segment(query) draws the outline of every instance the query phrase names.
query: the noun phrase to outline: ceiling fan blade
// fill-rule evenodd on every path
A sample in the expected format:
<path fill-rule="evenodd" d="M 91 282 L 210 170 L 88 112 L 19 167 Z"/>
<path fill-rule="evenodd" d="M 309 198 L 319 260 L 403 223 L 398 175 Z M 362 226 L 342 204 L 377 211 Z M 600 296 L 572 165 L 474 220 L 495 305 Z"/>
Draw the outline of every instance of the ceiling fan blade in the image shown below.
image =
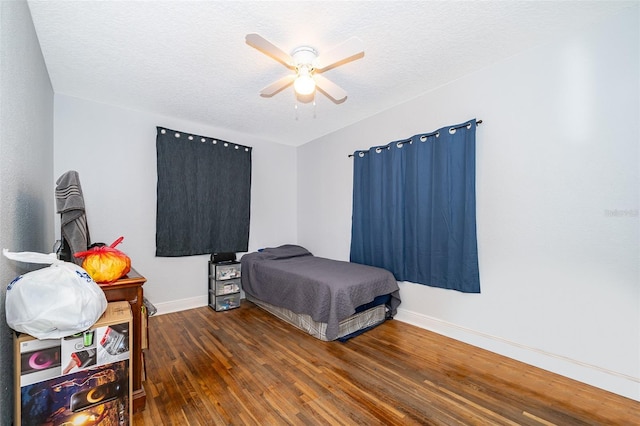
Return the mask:
<path fill-rule="evenodd" d="M 287 67 L 292 68 L 292 63 L 291 56 L 275 45 L 264 38 L 260 35 L 255 33 L 247 34 L 245 38 L 247 44 L 251 46 L 282 63 Z"/>
<path fill-rule="evenodd" d="M 293 83 L 296 77 L 295 73 L 281 78 L 276 81 L 268 86 L 264 88 L 259 92 L 262 97 L 271 97 L 278 93 Z"/>
<path fill-rule="evenodd" d="M 321 53 L 317 59 L 318 65 L 317 70 L 322 72 L 346 62 L 356 59 L 365 55 L 364 54 L 363 43 L 358 37 L 352 37 L 323 54 Z"/>
<path fill-rule="evenodd" d="M 325 77 L 319 74 L 314 74 L 314 78 L 316 83 L 316 87 L 336 103 L 341 103 L 345 101 L 347 96 L 347 92 L 343 89 Z"/>

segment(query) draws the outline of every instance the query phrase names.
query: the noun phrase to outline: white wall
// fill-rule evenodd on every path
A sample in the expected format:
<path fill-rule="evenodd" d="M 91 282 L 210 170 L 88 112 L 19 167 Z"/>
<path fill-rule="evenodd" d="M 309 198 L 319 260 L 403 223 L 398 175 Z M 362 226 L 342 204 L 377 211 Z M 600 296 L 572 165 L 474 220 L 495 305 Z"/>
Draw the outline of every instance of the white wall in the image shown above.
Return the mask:
<path fill-rule="evenodd" d="M 296 202 L 296 148 L 273 143 L 209 126 L 56 94 L 55 99 L 55 139 L 54 170 L 56 178 L 68 170 L 78 170 L 84 194 L 90 233 L 92 242 L 103 242 L 110 244 L 120 236 L 124 236 L 124 241 L 117 247 L 131 257 L 133 267 L 149 280 L 144 287 L 145 295 L 161 313 L 207 305 L 207 263 L 209 256 L 155 258 L 156 181 L 156 125 L 188 133 L 213 137 L 253 147 L 252 154 L 252 204 L 249 247 L 250 251 L 266 246 L 282 244 L 297 240 Z M 59 239 L 59 217 L 57 233 Z"/>
<path fill-rule="evenodd" d="M 30 251 L 49 252 L 52 247 L 54 231 L 53 190 L 52 178 L 53 172 L 53 93 L 26 1 L 0 1 L 0 244 L 0 248 L 7 248 L 13 251 Z M 0 381 L 0 425 L 10 425 L 13 419 L 13 333 L 6 323 L 5 304 L 6 286 L 16 276 L 27 271 L 32 265 L 10 261 L 2 256 L 0 260 Z"/>
<path fill-rule="evenodd" d="M 640 316 L 639 169 L 640 119 L 639 15 L 638 6 L 563 40 L 522 53 L 347 128 L 302 146 L 298 151 L 299 207 L 299 242 L 315 254 L 345 260 L 349 257 L 352 178 L 352 161 L 346 156 L 355 150 L 386 143 L 476 117 L 483 120 L 477 131 L 477 220 L 482 294 L 473 295 L 401 282 L 402 303 L 397 318 L 612 391 L 640 401 Z"/>

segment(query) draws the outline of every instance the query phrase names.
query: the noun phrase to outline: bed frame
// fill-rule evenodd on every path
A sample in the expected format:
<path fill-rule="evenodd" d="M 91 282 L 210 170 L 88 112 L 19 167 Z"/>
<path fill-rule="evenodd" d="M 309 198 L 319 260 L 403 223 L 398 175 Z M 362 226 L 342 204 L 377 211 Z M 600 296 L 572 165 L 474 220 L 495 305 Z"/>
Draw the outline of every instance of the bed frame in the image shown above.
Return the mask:
<path fill-rule="evenodd" d="M 326 335 L 327 323 L 314 321 L 309 315 L 303 314 L 299 314 L 285 308 L 275 306 L 246 294 L 246 300 L 250 301 L 271 314 L 318 339 L 325 341 L 330 341 Z M 339 322 L 339 333 L 335 340 L 339 340 L 343 341 L 373 327 L 380 324 L 386 320 L 386 306 L 381 304 L 355 314 Z"/>

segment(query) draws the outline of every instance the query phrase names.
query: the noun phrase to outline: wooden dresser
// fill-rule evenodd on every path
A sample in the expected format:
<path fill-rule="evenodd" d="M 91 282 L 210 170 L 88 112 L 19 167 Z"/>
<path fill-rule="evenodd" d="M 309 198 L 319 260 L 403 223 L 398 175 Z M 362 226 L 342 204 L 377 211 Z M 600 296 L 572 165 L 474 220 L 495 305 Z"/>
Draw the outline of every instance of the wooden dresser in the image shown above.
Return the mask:
<path fill-rule="evenodd" d="M 147 343 L 146 312 L 143 308 L 143 285 L 147 280 L 132 268 L 128 274 L 115 282 L 110 284 L 99 284 L 104 292 L 108 302 L 123 301 L 129 302 L 131 306 L 133 330 L 133 346 L 131 354 L 132 363 L 133 385 L 132 397 L 133 399 L 133 412 L 141 411 L 145 408 L 146 400 L 146 394 L 143 385 L 143 342 Z"/>

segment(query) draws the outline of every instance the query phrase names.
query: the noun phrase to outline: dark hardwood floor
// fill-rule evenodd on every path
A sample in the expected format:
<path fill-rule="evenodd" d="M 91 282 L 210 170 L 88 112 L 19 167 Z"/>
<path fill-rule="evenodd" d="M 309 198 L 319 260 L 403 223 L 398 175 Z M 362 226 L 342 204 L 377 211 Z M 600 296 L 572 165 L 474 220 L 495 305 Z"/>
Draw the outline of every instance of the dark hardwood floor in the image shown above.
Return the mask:
<path fill-rule="evenodd" d="M 345 343 L 320 341 L 275 318 L 249 302 L 243 301 L 241 308 L 218 313 L 206 307 L 149 318 L 150 349 L 146 351 L 146 409 L 134 415 L 133 425 L 339 425 L 618 425 L 640 425 L 640 403 L 500 356 L 395 320 L 389 321 Z"/>

